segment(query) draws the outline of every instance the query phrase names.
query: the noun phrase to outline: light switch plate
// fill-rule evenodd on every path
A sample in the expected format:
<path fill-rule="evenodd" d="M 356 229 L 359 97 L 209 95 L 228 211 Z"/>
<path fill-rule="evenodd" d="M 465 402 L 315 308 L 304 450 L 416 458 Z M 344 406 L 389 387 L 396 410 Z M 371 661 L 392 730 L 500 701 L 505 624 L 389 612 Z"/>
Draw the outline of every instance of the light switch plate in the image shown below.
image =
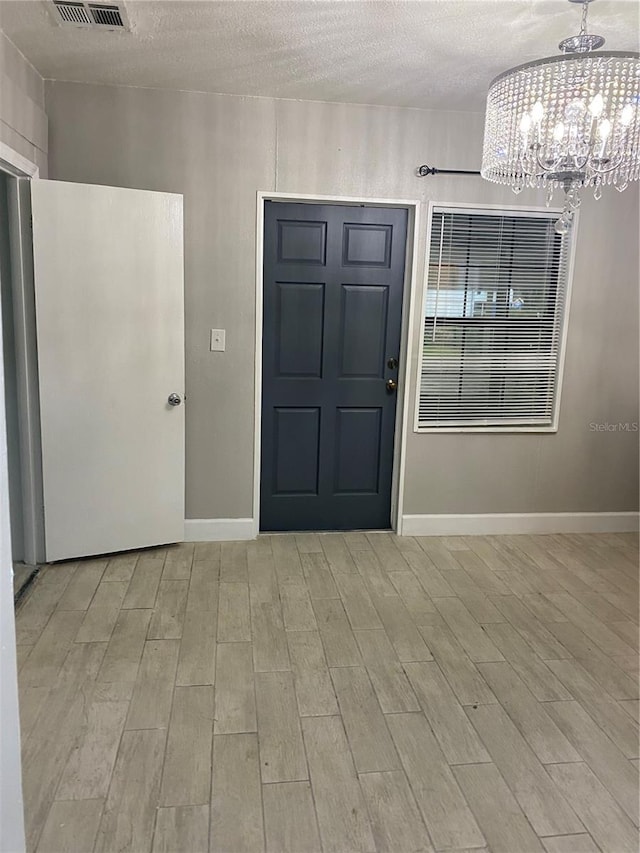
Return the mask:
<path fill-rule="evenodd" d="M 226 334 L 224 329 L 211 329 L 210 348 L 211 351 L 221 352 L 225 352 L 225 342 Z"/>

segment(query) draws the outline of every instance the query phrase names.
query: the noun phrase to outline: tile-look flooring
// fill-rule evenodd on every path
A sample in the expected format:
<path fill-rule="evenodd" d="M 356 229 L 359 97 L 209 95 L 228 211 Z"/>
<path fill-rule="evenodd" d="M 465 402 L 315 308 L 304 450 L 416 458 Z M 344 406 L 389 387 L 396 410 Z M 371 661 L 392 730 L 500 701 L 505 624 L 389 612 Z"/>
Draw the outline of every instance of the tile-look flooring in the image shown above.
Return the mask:
<path fill-rule="evenodd" d="M 632 535 L 517 536 L 449 538 L 398 538 L 390 533 L 262 536 L 256 541 L 182 545 L 47 567 L 19 608 L 17 620 L 26 821 L 29 852 L 179 853 L 267 851 L 271 853 L 488 850 L 494 853 L 621 853 L 638 851 L 638 539 Z"/>

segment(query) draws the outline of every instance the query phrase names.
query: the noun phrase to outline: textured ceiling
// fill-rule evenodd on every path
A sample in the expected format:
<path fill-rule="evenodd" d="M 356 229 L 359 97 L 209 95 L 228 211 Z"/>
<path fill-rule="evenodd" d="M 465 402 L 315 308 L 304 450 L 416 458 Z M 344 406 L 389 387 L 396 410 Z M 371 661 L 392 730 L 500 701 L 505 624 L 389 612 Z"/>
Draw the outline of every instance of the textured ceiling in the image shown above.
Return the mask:
<path fill-rule="evenodd" d="M 427 108 L 482 109 L 488 82 L 501 70 L 531 59 L 556 53 L 559 40 L 578 31 L 581 7 L 562 0 L 317 0 L 131 0 L 125 3 L 134 31 L 128 34 L 61 28 L 52 23 L 44 0 L 0 0 L 0 26 L 44 77 L 63 80 L 248 95 Z M 605 35 L 608 49 L 639 49 L 639 4 L 634 0 L 599 0 L 590 6 L 590 31 Z"/>

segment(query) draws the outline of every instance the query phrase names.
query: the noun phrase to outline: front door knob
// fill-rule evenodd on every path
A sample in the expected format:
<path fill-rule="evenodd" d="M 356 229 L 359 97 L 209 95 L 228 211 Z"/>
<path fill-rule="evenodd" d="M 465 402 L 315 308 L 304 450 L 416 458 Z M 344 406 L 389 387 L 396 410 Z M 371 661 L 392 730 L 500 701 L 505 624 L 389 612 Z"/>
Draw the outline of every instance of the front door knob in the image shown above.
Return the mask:
<path fill-rule="evenodd" d="M 386 382 L 386 387 L 387 393 L 391 394 L 395 392 L 397 388 L 397 382 L 393 379 L 388 379 Z"/>
<path fill-rule="evenodd" d="M 175 407 L 180 405 L 182 401 L 180 396 L 176 393 L 171 393 L 169 396 L 167 401 L 169 406 Z"/>

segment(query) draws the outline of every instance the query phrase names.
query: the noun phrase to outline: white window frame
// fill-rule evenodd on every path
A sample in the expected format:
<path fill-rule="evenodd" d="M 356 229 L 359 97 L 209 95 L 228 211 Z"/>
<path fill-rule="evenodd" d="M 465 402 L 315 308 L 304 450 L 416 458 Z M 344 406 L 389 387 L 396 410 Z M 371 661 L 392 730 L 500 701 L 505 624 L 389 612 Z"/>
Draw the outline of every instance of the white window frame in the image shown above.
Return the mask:
<path fill-rule="evenodd" d="M 464 433 L 556 433 L 558 430 L 572 291 L 579 217 L 579 211 L 575 214 L 570 234 L 568 252 L 569 252 L 566 291 L 558 366 L 557 381 L 552 420 L 551 424 L 536 424 L 467 425 L 423 426 L 419 422 L 420 392 L 424 352 L 424 329 L 425 323 L 424 310 L 428 286 L 432 222 L 434 210 L 447 213 L 474 212 L 480 215 L 488 213 L 508 215 L 512 213 L 544 218 L 554 214 L 560 215 L 563 210 L 553 207 L 503 205 L 430 201 L 428 208 L 424 273 L 419 305 L 420 319 L 418 362 L 415 389 L 414 432 L 431 434 Z"/>

